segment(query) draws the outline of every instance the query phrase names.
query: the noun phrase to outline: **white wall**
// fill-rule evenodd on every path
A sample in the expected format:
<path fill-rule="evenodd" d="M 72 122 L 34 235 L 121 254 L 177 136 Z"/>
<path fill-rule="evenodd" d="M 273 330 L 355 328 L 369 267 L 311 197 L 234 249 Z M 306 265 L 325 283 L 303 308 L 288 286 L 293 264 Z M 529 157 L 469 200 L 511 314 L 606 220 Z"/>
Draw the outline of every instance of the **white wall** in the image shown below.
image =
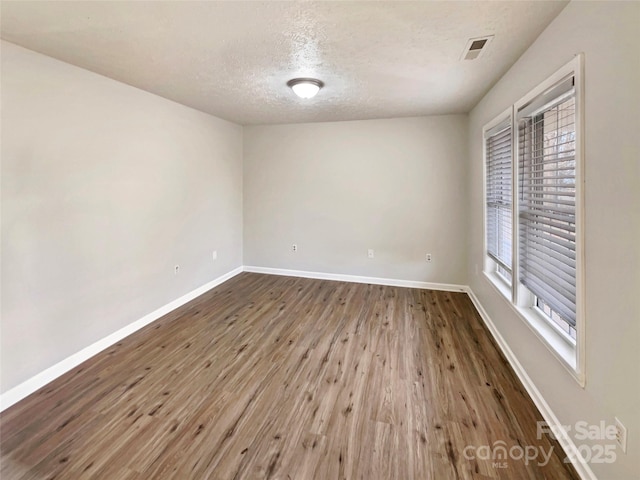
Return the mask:
<path fill-rule="evenodd" d="M 466 115 L 248 127 L 244 131 L 244 265 L 466 285 Z M 366 258 L 369 247 L 375 250 L 375 259 Z M 433 254 L 432 264 L 425 263 L 425 253 Z M 292 254 L 291 247 L 296 242 L 300 251 Z"/>
<path fill-rule="evenodd" d="M 469 136 L 470 161 L 469 166 L 470 213 L 469 276 L 472 289 L 562 424 L 572 425 L 581 420 L 596 424 L 602 420 L 610 424 L 617 415 L 629 430 L 627 455 L 619 453 L 614 464 L 591 464 L 593 471 L 603 480 L 636 479 L 640 473 L 640 311 L 637 304 L 640 291 L 640 139 L 640 53 L 640 4 L 636 2 L 571 2 L 519 60 L 470 113 Z M 586 295 L 586 388 L 582 389 L 513 311 L 476 268 L 482 269 L 482 126 L 572 58 L 578 51 L 585 54 L 585 201 Z"/>
<path fill-rule="evenodd" d="M 2 291 L 1 388 L 3 392 L 109 334 L 242 264 L 242 128 L 123 84 L 2 41 Z M 180 264 L 179 276 L 174 276 L 173 264 Z M 218 250 L 218 261 L 213 263 L 212 250 Z"/>

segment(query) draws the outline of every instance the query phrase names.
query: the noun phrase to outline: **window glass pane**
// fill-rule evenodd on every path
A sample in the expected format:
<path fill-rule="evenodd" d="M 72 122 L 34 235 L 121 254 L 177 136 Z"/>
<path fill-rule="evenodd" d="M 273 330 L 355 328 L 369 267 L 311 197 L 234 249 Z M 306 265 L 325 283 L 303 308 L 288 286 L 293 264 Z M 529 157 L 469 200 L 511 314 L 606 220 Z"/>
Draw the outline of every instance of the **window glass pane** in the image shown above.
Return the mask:
<path fill-rule="evenodd" d="M 487 254 L 501 267 L 499 273 L 504 272 L 504 278 L 510 282 L 512 263 L 512 145 L 511 128 L 508 123 L 504 128 L 488 136 L 485 143 L 486 173 L 486 230 Z"/>
<path fill-rule="evenodd" d="M 547 102 L 542 110 L 519 118 L 519 225 L 520 229 L 519 260 L 519 279 L 538 299 L 538 307 L 548 317 L 570 335 L 575 334 L 576 314 L 576 225 L 575 100 L 572 82 L 563 82 L 570 91 L 560 92 L 557 101 Z"/>

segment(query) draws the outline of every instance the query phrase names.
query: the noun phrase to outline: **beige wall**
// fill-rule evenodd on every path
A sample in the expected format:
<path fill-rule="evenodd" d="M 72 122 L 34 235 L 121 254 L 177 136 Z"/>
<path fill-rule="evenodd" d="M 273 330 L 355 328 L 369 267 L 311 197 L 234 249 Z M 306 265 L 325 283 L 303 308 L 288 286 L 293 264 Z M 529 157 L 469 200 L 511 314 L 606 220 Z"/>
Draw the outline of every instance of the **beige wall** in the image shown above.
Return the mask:
<path fill-rule="evenodd" d="M 432 117 L 247 127 L 244 131 L 244 265 L 466 285 L 466 115 Z M 375 259 L 366 258 L 369 247 L 375 251 Z M 431 264 L 425 261 L 426 252 L 434 255 Z M 291 247 L 296 242 L 300 251 L 292 254 Z"/>
<path fill-rule="evenodd" d="M 7 43 L 2 42 L 2 290 L 1 391 L 5 391 L 107 335 L 242 264 L 242 128 L 156 96 Z M 174 276 L 173 266 L 180 263 L 180 275 Z M 218 261 L 213 263 L 212 250 L 218 250 Z"/>
<path fill-rule="evenodd" d="M 470 214 L 469 277 L 471 287 L 527 372 L 562 423 L 570 426 L 581 420 L 596 424 L 603 419 L 610 425 L 615 415 L 621 419 L 629 431 L 627 455 L 618 452 L 618 460 L 612 464 L 591 464 L 593 471 L 602 479 L 636 479 L 640 468 L 640 317 L 638 303 L 640 288 L 640 143 L 638 134 L 640 97 L 640 57 L 638 53 L 640 16 L 640 4 L 636 2 L 571 2 L 520 59 L 471 112 L 469 128 L 469 210 Z M 586 388 L 582 389 L 480 273 L 482 266 L 482 126 L 580 52 L 585 53 L 585 172 L 586 324 Z"/>

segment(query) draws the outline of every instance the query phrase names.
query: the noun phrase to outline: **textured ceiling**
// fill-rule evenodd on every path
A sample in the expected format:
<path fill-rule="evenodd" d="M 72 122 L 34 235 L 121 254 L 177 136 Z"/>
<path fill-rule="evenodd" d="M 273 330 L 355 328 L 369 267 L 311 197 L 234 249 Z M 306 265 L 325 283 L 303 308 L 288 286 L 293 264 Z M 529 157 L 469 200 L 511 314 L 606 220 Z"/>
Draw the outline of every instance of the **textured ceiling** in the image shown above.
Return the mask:
<path fill-rule="evenodd" d="M 468 112 L 566 5 L 565 1 L 379 2 L 261 2 L 227 1 L 198 2 L 90 1 L 1 1 L 1 38 L 242 125 L 379 118 Z M 319 78 L 327 85 L 313 100 L 299 100 L 285 85 L 289 79 L 302 76 Z M 495 34 L 482 58 L 471 61 L 459 60 L 469 38 Z"/>

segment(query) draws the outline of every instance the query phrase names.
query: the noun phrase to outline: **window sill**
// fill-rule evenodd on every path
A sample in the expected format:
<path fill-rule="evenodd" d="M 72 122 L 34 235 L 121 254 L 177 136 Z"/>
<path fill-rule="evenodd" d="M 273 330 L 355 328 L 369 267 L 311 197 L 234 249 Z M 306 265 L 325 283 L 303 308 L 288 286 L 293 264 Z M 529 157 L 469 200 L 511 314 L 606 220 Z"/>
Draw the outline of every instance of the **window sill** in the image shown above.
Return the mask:
<path fill-rule="evenodd" d="M 580 385 L 581 387 L 585 386 L 584 376 L 577 368 L 577 353 L 576 346 L 572 344 L 546 320 L 543 316 L 534 309 L 530 307 L 514 307 L 519 315 L 551 352 L 563 365 Z"/>
<path fill-rule="evenodd" d="M 511 287 L 498 273 L 494 272 L 484 271 L 484 275 L 497 290 L 511 303 L 512 294 L 511 291 Z"/>
<path fill-rule="evenodd" d="M 488 279 L 490 284 L 502 295 L 517 315 L 532 331 L 566 369 L 581 387 L 585 387 L 585 380 L 584 373 L 578 370 L 577 351 L 576 346 L 571 343 L 546 320 L 543 315 L 531 307 L 521 307 L 513 304 L 511 290 L 510 286 L 500 277 L 496 273 L 484 271 L 484 275 Z"/>

